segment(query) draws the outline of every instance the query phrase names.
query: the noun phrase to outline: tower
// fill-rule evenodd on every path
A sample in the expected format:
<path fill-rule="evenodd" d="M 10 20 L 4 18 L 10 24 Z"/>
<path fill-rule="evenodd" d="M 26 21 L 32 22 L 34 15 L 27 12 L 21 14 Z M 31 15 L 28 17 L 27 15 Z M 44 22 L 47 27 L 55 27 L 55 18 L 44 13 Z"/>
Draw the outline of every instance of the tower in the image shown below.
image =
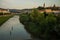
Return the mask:
<path fill-rule="evenodd" d="M 45 7 L 45 2 L 43 5 L 44 9 Z"/>
<path fill-rule="evenodd" d="M 56 7 L 55 3 L 53 6 L 54 7 Z"/>

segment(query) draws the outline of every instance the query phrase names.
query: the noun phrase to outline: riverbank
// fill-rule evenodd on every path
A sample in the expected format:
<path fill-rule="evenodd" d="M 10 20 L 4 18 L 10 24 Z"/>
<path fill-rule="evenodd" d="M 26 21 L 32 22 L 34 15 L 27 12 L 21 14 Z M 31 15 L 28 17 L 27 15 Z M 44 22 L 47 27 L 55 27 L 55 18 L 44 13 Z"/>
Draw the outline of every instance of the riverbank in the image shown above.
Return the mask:
<path fill-rule="evenodd" d="M 14 16 L 12 15 L 8 15 L 10 16 L 0 16 L 0 26 L 10 18 Z"/>
<path fill-rule="evenodd" d="M 0 40 L 27 40 L 31 39 L 30 34 L 24 29 L 24 25 L 22 25 L 19 21 L 19 16 L 18 15 L 14 15 L 13 17 L 9 19 L 2 25 L 1 24 L 0 31 Z"/>
<path fill-rule="evenodd" d="M 59 33 L 60 29 L 60 15 L 56 16 L 52 13 L 48 14 L 46 12 L 42 13 L 39 13 L 37 9 L 34 9 L 32 13 L 24 13 L 20 15 L 20 19 L 19 19 L 22 24 L 24 25 L 26 30 L 32 35 L 34 36 L 32 37 L 40 38 L 41 40 L 41 38 L 45 40 L 49 40 L 56 39 L 57 40 L 60 36 L 60 31 Z"/>

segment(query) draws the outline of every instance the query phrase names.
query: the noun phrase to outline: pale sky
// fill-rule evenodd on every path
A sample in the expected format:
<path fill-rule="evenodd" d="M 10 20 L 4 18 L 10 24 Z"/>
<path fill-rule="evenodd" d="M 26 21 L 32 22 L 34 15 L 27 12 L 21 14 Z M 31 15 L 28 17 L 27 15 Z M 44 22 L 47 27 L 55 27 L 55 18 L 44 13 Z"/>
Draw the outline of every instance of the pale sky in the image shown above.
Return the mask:
<path fill-rule="evenodd" d="M 21 9 L 30 8 L 34 8 L 39 6 L 43 6 L 43 5 L 45 2 L 46 6 L 54 6 L 52 5 L 56 4 L 56 6 L 60 6 L 60 0 L 0 0 L 0 8 L 6 8 L 17 9 Z"/>

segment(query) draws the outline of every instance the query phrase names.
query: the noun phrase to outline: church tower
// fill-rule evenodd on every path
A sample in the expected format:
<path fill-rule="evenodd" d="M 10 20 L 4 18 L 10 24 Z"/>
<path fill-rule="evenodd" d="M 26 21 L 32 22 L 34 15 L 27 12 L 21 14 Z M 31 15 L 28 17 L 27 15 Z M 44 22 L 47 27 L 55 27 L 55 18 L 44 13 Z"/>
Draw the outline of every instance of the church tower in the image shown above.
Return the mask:
<path fill-rule="evenodd" d="M 53 6 L 54 7 L 56 7 L 55 3 Z"/>
<path fill-rule="evenodd" d="M 43 5 L 44 9 L 45 7 L 45 2 Z"/>

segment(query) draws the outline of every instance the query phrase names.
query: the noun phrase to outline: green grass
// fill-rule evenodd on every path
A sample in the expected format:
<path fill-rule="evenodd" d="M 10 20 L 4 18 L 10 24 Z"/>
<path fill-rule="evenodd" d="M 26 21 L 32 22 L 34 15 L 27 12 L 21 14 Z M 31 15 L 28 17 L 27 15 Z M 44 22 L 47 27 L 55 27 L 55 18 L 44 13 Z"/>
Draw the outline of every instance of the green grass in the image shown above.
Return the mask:
<path fill-rule="evenodd" d="M 13 16 L 1 16 L 0 19 L 0 26 L 10 18 Z"/>

